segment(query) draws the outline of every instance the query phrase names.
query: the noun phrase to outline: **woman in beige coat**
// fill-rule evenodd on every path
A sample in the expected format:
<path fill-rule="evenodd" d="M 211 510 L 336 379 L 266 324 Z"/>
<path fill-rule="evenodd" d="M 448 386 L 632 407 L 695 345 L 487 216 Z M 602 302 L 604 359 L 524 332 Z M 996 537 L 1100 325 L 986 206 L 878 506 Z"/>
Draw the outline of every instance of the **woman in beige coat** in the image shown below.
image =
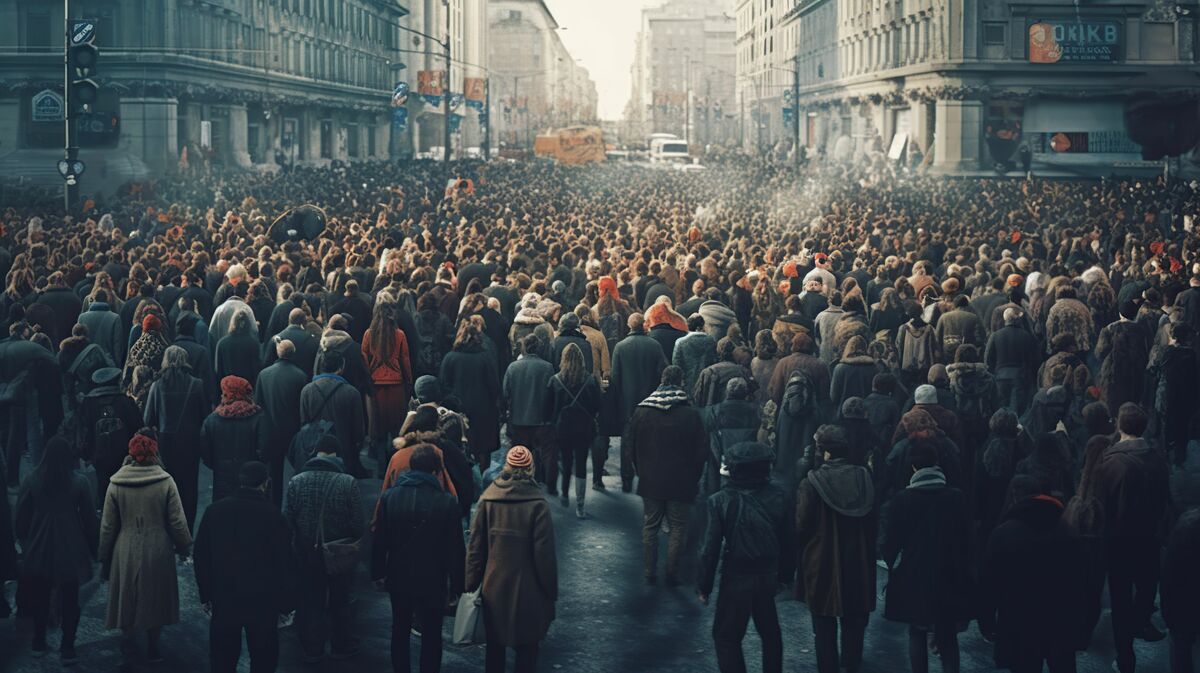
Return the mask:
<path fill-rule="evenodd" d="M 136 634 L 147 632 L 149 662 L 161 661 L 158 644 L 161 627 L 179 622 L 179 604 L 175 554 L 186 554 L 192 541 L 176 486 L 172 478 L 158 463 L 157 444 L 150 429 L 142 429 L 129 441 L 129 454 L 123 466 L 111 479 L 104 503 L 99 544 L 99 557 L 103 567 L 101 576 L 110 580 L 106 627 L 123 631 L 122 651 L 127 657 L 136 654 Z"/>
<path fill-rule="evenodd" d="M 504 673 L 507 647 L 515 649 L 517 673 L 535 670 L 539 642 L 544 638 L 554 617 L 557 594 L 557 569 L 553 527 L 549 508 L 541 489 L 533 479 L 533 457 L 527 448 L 517 445 L 508 452 L 504 471 L 484 492 L 477 507 L 466 558 L 466 587 L 472 591 L 481 587 L 486 638 L 485 673 Z"/>

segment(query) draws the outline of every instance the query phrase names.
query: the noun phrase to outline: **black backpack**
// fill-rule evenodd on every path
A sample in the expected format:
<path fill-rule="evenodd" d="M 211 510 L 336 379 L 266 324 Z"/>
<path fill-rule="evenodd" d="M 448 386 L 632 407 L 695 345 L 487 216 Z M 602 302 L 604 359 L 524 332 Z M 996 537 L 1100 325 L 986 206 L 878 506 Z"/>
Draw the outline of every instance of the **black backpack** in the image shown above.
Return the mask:
<path fill-rule="evenodd" d="M 555 422 L 555 430 L 557 435 L 561 437 L 576 436 L 584 434 L 589 430 L 593 436 L 597 431 L 597 422 L 595 416 L 587 411 L 579 401 L 586 386 L 582 385 L 573 394 L 559 378 L 555 377 L 553 381 L 571 396 L 568 404 L 561 409 Z"/>
<path fill-rule="evenodd" d="M 95 449 L 94 456 L 119 455 L 125 451 L 132 433 L 118 413 L 115 402 L 110 400 L 100 409 L 100 413 L 93 427 L 95 440 Z"/>
<path fill-rule="evenodd" d="M 780 408 L 780 413 L 784 413 L 791 417 L 803 416 L 815 409 L 816 395 L 815 388 L 808 376 L 802 371 L 798 369 L 790 373 L 784 392 Z"/>
<path fill-rule="evenodd" d="M 320 440 L 325 436 L 334 436 L 334 422 L 320 418 L 329 402 L 344 383 L 339 380 L 322 400 L 320 407 L 314 415 L 314 419 L 302 425 L 293 438 L 288 450 L 288 458 L 295 470 L 300 471 L 306 462 L 314 456 Z"/>
<path fill-rule="evenodd" d="M 759 563 L 777 559 L 780 553 L 780 548 L 776 526 L 757 498 L 735 491 L 729 491 L 733 502 L 734 514 L 725 545 L 726 558 L 737 562 L 748 563 Z"/>
<path fill-rule="evenodd" d="M 601 316 L 598 322 L 598 326 L 605 339 L 608 344 L 611 351 L 617 342 L 621 341 L 620 330 L 621 330 L 622 318 L 618 312 L 614 312 L 604 316 Z"/>

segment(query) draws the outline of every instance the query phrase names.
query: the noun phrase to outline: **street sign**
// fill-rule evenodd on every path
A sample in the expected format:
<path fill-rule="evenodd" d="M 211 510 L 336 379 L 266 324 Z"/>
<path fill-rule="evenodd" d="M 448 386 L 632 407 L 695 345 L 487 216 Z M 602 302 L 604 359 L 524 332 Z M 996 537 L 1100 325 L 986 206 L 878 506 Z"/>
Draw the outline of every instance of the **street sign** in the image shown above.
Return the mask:
<path fill-rule="evenodd" d="M 58 161 L 57 165 L 58 171 L 64 179 L 69 179 L 72 177 L 78 177 L 84 173 L 86 166 L 82 160 L 71 160 L 63 159 Z"/>
<path fill-rule="evenodd" d="M 34 95 L 31 102 L 31 114 L 33 122 L 63 122 L 64 101 L 62 96 L 56 92 L 46 89 Z"/>
<path fill-rule="evenodd" d="M 81 45 L 89 43 L 94 39 L 95 33 L 95 24 L 94 20 L 88 19 L 76 19 L 71 21 L 71 27 L 69 32 L 71 44 L 75 46 Z"/>

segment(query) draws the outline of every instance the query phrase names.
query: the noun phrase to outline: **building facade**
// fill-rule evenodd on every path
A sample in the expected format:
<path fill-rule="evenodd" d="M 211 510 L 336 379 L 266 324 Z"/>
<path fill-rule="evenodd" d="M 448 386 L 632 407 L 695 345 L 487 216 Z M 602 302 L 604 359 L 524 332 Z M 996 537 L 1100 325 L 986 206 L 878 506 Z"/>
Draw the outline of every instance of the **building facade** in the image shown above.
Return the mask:
<path fill-rule="evenodd" d="M 739 94 L 745 108 L 746 147 L 779 148 L 797 137 L 808 150 L 843 159 L 876 151 L 927 164 L 940 171 L 970 171 L 1011 162 L 1018 146 L 1029 145 L 1035 164 L 1062 168 L 1135 166 L 1141 164 L 1141 147 L 1131 139 L 1123 119 L 1126 108 L 1137 101 L 1195 99 L 1197 5 L 1162 1 L 1119 3 L 1101 0 L 1083 5 L 1062 0 L 968 2 L 964 0 L 740 0 L 737 5 Z M 783 115 L 794 95 L 796 116 Z"/>
<path fill-rule="evenodd" d="M 542 0 L 492 0 L 489 4 L 489 64 L 492 80 L 492 120 L 500 146 L 507 148 L 532 148 L 535 135 L 549 128 L 597 122 L 597 89 L 589 74 L 569 52 L 559 36 L 560 26 Z"/>
<path fill-rule="evenodd" d="M 738 120 L 735 105 L 735 24 L 733 18 L 724 13 L 728 3 L 714 0 L 669 0 L 660 7 L 643 10 L 640 28 L 634 48 L 635 56 L 631 71 L 631 93 L 626 107 L 623 134 L 635 144 L 642 144 L 651 133 L 673 133 L 700 145 L 725 144 L 736 141 Z"/>
<path fill-rule="evenodd" d="M 443 68 L 441 46 L 402 30 L 400 25 L 443 38 L 447 7 L 435 0 L 71 0 L 71 17 L 95 19 L 100 97 L 90 118 L 81 121 L 79 138 L 84 154 L 114 165 L 132 166 L 129 177 L 173 169 L 183 160 L 254 169 L 386 158 L 441 145 L 441 111 L 418 110 L 403 128 L 393 126 L 391 96 L 394 86 L 422 69 Z M 19 166 L 22 155 L 63 147 L 62 107 L 64 20 L 63 4 L 41 0 L 0 0 L 0 85 L 0 154 Z M 485 0 L 450 0 L 451 40 L 456 61 L 483 63 L 486 58 Z M 460 92 L 466 66 L 456 64 L 451 73 L 454 90 Z M 464 143 L 478 144 L 478 123 L 461 125 L 475 131 Z"/>

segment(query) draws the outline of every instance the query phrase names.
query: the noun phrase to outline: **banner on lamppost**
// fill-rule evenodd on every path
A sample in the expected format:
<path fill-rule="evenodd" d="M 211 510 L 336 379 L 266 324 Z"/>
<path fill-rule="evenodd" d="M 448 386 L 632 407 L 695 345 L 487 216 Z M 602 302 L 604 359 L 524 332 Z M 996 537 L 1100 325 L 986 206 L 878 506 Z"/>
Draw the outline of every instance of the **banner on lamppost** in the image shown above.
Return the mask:
<path fill-rule="evenodd" d="M 418 93 L 427 104 L 434 106 L 441 104 L 444 91 L 445 71 L 418 71 Z"/>
<path fill-rule="evenodd" d="M 484 78 L 464 78 L 464 92 L 467 106 L 478 111 L 483 110 L 485 104 L 487 88 L 487 80 Z"/>
<path fill-rule="evenodd" d="M 392 96 L 392 107 L 396 108 L 401 107 L 405 107 L 407 104 L 410 88 L 406 82 L 400 81 L 395 86 Z"/>

